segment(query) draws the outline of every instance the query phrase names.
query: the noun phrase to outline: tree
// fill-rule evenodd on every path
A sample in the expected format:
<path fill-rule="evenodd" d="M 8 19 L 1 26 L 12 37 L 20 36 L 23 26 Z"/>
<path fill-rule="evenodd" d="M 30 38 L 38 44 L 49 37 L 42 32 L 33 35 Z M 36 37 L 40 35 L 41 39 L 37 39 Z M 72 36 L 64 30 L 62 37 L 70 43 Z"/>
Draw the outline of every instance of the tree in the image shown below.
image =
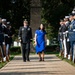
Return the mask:
<path fill-rule="evenodd" d="M 42 6 L 42 20 L 45 24 L 45 21 L 48 25 L 50 22 L 51 27 L 52 25 L 54 30 L 53 31 L 54 34 L 53 34 L 55 38 L 57 35 L 58 30 L 59 26 L 59 23 L 60 19 L 64 18 L 66 14 L 67 16 L 70 12 L 71 14 L 71 12 L 73 9 L 75 4 L 75 0 L 41 0 Z"/>
<path fill-rule="evenodd" d="M 15 28 L 19 28 L 20 25 L 21 27 L 23 19 L 25 19 L 29 20 L 30 16 L 30 0 L 13 0 L 16 2 L 12 2 L 12 0 L 0 0 L 0 16 L 1 14 L 2 18 L 6 18 L 8 21 L 12 21 L 11 22 Z"/>

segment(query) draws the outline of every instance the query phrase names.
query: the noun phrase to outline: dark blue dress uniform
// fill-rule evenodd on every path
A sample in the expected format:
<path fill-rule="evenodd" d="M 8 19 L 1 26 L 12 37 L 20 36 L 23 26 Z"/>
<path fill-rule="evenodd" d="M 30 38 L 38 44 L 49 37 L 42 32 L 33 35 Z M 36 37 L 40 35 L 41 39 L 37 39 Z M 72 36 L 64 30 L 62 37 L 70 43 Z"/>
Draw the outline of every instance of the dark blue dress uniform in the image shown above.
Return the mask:
<path fill-rule="evenodd" d="M 12 36 L 13 36 L 15 32 L 13 28 L 11 26 L 11 29 L 9 25 L 7 28 L 7 34 L 8 36 L 6 40 L 6 43 L 9 44 L 9 49 L 12 43 Z"/>
<path fill-rule="evenodd" d="M 5 57 L 3 46 L 4 38 L 4 32 L 5 28 L 1 25 L 3 24 L 0 24 L 0 45 L 2 49 L 1 53 L 2 51 L 2 57 Z"/>
<path fill-rule="evenodd" d="M 60 47 L 61 51 L 60 52 L 63 58 L 63 53 L 65 49 L 64 45 L 65 47 L 63 40 L 64 42 L 64 35 L 66 35 L 62 33 L 65 33 L 66 29 L 66 25 L 62 24 L 64 25 L 61 25 L 60 29 L 59 27 L 59 37 L 60 41 L 59 39 Z"/>
<path fill-rule="evenodd" d="M 32 29 L 28 26 L 26 27 L 22 26 L 24 27 L 20 27 L 19 32 L 19 36 L 21 40 L 22 45 L 22 49 L 23 61 L 27 61 L 25 60 L 29 61 L 29 57 L 30 49 L 30 44 L 32 37 Z"/>
<path fill-rule="evenodd" d="M 0 43 L 4 42 L 4 36 L 3 32 L 4 28 L 3 30 L 1 23 L 0 25 Z"/>
<path fill-rule="evenodd" d="M 63 42 L 64 38 L 64 35 L 63 34 L 66 30 L 66 25 L 62 25 L 60 31 L 61 32 L 60 37 L 62 40 Z"/>
<path fill-rule="evenodd" d="M 67 53 L 67 58 L 70 53 L 70 46 L 69 35 L 68 30 L 70 23 L 71 22 L 67 21 L 66 26 L 66 41 Z"/>
<path fill-rule="evenodd" d="M 72 61 L 74 59 L 73 56 L 74 51 L 75 39 L 75 20 L 71 21 L 71 22 L 69 26 L 69 37 L 71 48 L 71 52 L 72 56 L 71 54 L 72 57 Z"/>
<path fill-rule="evenodd" d="M 62 27 L 60 25 L 58 33 L 58 39 L 60 46 L 60 50 L 63 50 L 62 43 L 63 41 L 62 36 L 63 38 L 62 33 Z"/>

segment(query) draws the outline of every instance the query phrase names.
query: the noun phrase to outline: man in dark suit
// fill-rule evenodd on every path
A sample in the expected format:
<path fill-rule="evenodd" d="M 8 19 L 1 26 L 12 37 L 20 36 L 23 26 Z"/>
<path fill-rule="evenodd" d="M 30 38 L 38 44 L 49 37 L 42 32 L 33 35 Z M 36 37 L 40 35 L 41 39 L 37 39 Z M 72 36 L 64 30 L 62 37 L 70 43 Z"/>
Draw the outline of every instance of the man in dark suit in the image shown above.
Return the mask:
<path fill-rule="evenodd" d="M 30 61 L 29 59 L 30 49 L 30 44 L 32 37 L 32 30 L 28 25 L 28 21 L 24 20 L 23 23 L 24 26 L 22 27 L 20 27 L 19 32 L 19 38 L 21 42 L 22 46 L 22 51 L 23 61 L 25 62 L 27 61 L 25 60 Z"/>

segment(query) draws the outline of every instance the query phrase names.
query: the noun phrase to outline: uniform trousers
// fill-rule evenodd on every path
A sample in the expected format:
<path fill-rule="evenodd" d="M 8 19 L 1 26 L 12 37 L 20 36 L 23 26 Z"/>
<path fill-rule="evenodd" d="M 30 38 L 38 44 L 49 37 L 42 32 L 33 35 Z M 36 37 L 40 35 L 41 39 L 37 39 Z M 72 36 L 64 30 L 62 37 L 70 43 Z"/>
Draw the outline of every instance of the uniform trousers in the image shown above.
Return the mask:
<path fill-rule="evenodd" d="M 5 56 L 4 50 L 3 45 L 4 47 L 3 43 L 0 43 L 0 48 L 2 56 L 3 59 Z"/>
<path fill-rule="evenodd" d="M 72 60 L 74 60 L 74 51 L 75 41 L 70 41 L 71 48 L 71 52 Z"/>
<path fill-rule="evenodd" d="M 30 48 L 30 42 L 26 43 L 22 43 L 22 51 L 23 61 L 27 61 L 25 60 L 29 61 Z"/>
<path fill-rule="evenodd" d="M 70 42 L 68 41 L 66 41 L 67 51 L 67 55 L 71 54 L 70 53 Z"/>

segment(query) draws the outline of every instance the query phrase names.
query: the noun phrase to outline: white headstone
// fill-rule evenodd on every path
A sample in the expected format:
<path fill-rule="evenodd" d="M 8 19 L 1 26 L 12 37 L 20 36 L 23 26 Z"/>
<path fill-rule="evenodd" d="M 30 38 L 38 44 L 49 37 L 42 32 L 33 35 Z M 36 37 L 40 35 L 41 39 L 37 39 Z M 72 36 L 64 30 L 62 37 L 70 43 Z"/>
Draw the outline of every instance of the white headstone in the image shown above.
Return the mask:
<path fill-rule="evenodd" d="M 21 43 L 19 41 L 18 46 L 21 46 Z"/>
<path fill-rule="evenodd" d="M 47 39 L 47 44 L 45 45 L 49 46 L 49 39 Z"/>
<path fill-rule="evenodd" d="M 14 46 L 18 46 L 18 45 L 16 41 L 14 41 Z"/>

